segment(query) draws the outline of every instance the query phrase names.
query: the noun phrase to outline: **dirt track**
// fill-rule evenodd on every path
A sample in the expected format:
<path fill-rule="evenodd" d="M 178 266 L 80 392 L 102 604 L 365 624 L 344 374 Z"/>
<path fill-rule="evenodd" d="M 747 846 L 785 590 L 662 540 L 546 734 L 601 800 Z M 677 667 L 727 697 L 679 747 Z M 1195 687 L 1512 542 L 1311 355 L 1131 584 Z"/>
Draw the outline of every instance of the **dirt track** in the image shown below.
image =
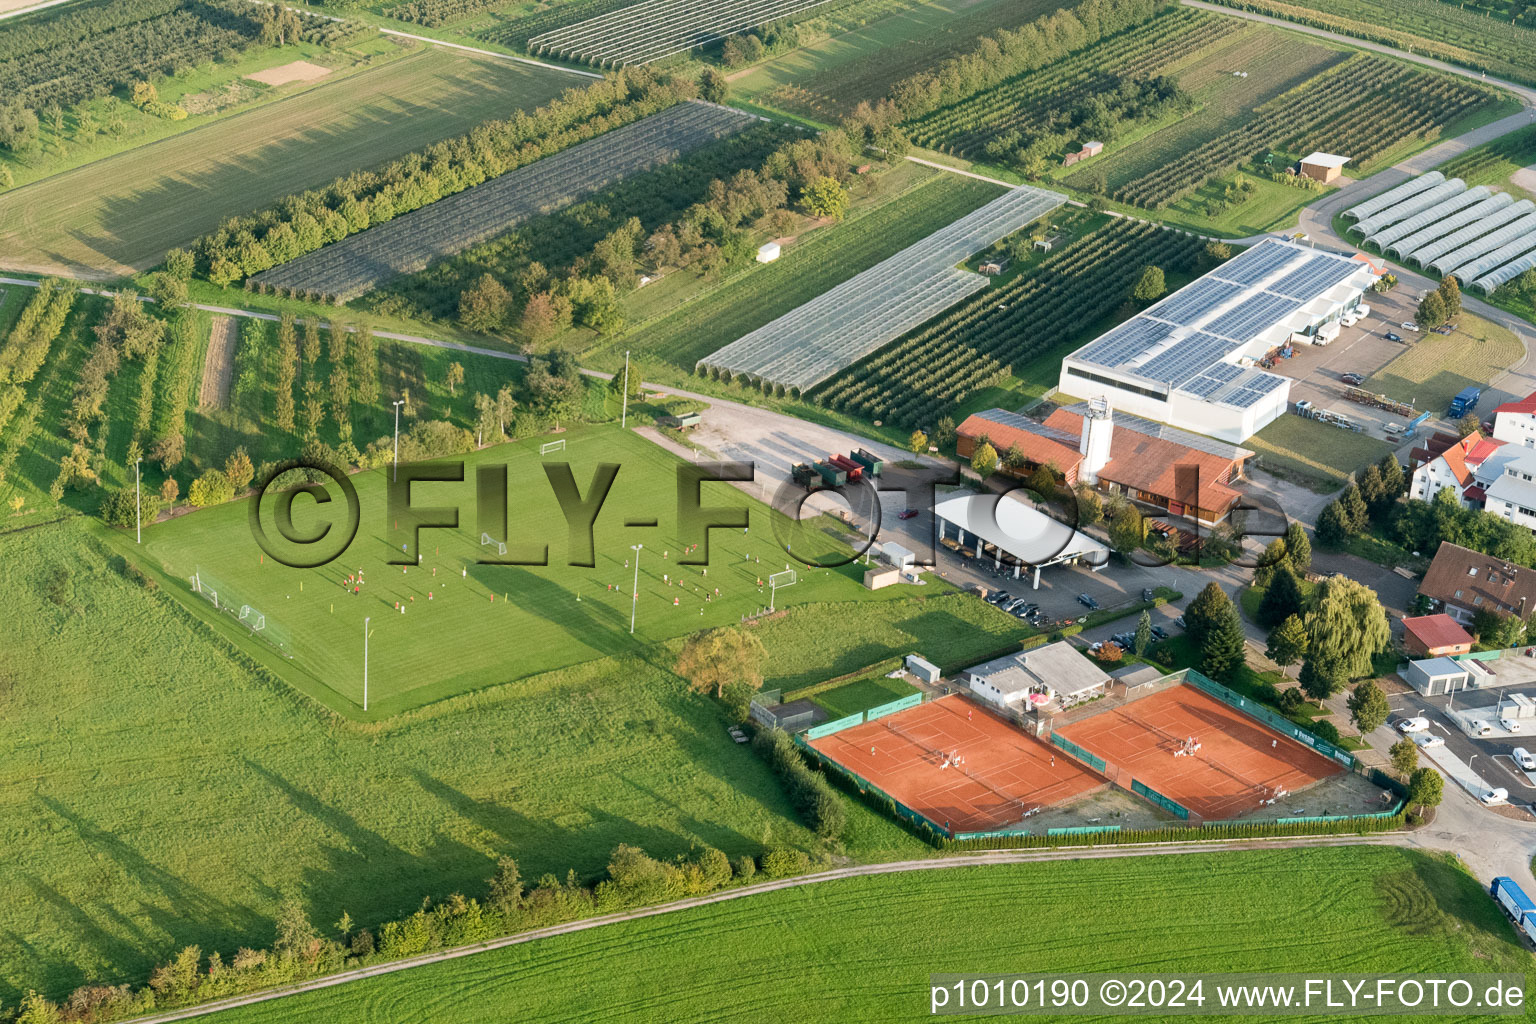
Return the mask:
<path fill-rule="evenodd" d="M 232 316 L 217 316 L 212 319 L 210 339 L 206 352 L 199 394 L 199 409 L 223 408 L 227 405 L 233 368 L 237 331 Z"/>

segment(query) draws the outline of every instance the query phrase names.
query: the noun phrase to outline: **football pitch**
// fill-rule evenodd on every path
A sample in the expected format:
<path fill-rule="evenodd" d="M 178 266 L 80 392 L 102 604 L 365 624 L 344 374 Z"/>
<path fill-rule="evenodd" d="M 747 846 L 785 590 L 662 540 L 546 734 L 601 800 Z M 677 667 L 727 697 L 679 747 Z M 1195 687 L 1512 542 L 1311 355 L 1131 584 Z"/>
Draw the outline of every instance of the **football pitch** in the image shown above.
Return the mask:
<path fill-rule="evenodd" d="M 546 436 L 489 448 L 465 457 L 464 483 L 418 482 L 412 488 L 413 507 L 458 507 L 458 528 L 423 528 L 417 537 L 387 510 L 388 468 L 350 477 L 357 489 L 361 527 L 339 558 L 318 568 L 290 568 L 262 550 L 249 525 L 250 500 L 241 500 L 158 524 L 145 532 L 144 559 L 190 607 L 298 688 L 345 715 L 362 715 L 365 623 L 368 619 L 368 718 L 379 717 L 457 693 L 639 648 L 703 628 L 737 623 L 770 607 L 908 597 L 907 589 L 864 590 L 862 563 L 827 569 L 809 567 L 785 554 L 784 544 L 817 561 L 852 550 L 815 520 L 780 538 L 790 521 L 726 483 L 705 483 L 698 500 L 705 509 L 745 510 L 747 527 L 710 529 L 707 565 L 685 565 L 685 543 L 678 513 L 678 458 L 644 439 L 610 426 L 566 430 L 564 450 L 540 455 Z M 588 498 L 599 462 L 619 467 L 593 526 L 592 567 L 568 563 L 585 560 L 581 538 L 575 543 L 544 467 L 567 462 L 580 494 Z M 507 529 L 478 519 L 476 469 L 505 464 L 510 493 Z M 336 504 L 321 506 L 301 496 L 292 503 L 295 531 L 318 530 Z M 769 576 L 793 567 L 797 582 L 773 593 Z M 486 564 L 511 559 L 536 560 L 547 547 L 547 565 Z M 483 542 L 485 532 L 507 540 L 507 554 Z M 205 601 L 193 596 L 192 576 L 198 577 Z M 263 528 L 277 536 L 266 510 Z"/>

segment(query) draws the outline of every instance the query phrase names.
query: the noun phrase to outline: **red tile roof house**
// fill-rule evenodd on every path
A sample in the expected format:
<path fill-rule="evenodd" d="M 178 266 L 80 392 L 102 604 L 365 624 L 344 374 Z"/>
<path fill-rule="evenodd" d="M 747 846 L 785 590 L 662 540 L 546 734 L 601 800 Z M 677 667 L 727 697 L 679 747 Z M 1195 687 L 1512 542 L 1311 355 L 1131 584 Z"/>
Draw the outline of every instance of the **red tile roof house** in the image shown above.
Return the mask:
<path fill-rule="evenodd" d="M 1482 507 L 1486 496 L 1484 485 L 1477 479 L 1478 469 L 1507 442 L 1485 437 L 1478 431 L 1474 431 L 1412 470 L 1409 497 L 1430 502 L 1440 490 L 1451 488 L 1461 506 Z"/>
<path fill-rule="evenodd" d="M 1470 652 L 1473 642 L 1472 636 L 1449 615 L 1441 613 L 1407 618 L 1402 620 L 1405 631 L 1404 645 L 1409 654 L 1418 658 L 1428 658 L 1455 655 Z"/>
<path fill-rule="evenodd" d="M 968 459 L 984 437 L 1002 455 L 1015 446 L 1026 460 L 1010 474 L 1024 478 L 1042 464 L 1055 468 L 1069 487 L 1085 482 L 1111 494 L 1122 494 L 1177 516 L 1187 516 L 1210 526 L 1225 520 L 1242 495 L 1229 485 L 1242 478 L 1242 468 L 1252 451 L 1125 414 L 1115 414 L 1101 404 L 1083 403 L 1055 410 L 1043 423 L 999 408 L 971 415 L 957 429 L 957 452 Z"/>
<path fill-rule="evenodd" d="M 1527 618 L 1536 610 L 1536 570 L 1517 565 L 1447 542 L 1442 542 L 1419 588 L 1419 594 L 1429 599 L 1432 609 L 1443 611 L 1462 624 L 1470 622 L 1477 611 L 1486 609 Z"/>

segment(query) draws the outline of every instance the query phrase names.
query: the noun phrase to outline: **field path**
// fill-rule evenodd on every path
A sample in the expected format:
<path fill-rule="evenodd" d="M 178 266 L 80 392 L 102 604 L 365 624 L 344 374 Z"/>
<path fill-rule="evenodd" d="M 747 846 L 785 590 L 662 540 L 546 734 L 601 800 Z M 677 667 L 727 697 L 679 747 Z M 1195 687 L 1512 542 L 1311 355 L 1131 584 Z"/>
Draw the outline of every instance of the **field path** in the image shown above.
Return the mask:
<path fill-rule="evenodd" d="M 222 315 L 213 317 L 209 344 L 206 351 L 198 403 L 200 409 L 224 408 L 227 403 L 233 367 L 235 343 L 238 336 L 232 316 Z"/>
<path fill-rule="evenodd" d="M 1383 845 L 1426 848 L 1417 838 L 1426 833 L 1386 833 L 1364 836 L 1320 836 L 1216 842 L 1148 844 L 1144 846 L 1068 847 L 1038 850 L 1007 850 L 840 868 L 756 884 L 703 896 L 581 920 L 339 973 L 301 983 L 264 990 L 182 1009 L 129 1019 L 128 1024 L 164 1024 L 336 986 L 548 938 L 782 890 L 859 877 L 981 866 L 1049 862 L 1292 848 Z"/>

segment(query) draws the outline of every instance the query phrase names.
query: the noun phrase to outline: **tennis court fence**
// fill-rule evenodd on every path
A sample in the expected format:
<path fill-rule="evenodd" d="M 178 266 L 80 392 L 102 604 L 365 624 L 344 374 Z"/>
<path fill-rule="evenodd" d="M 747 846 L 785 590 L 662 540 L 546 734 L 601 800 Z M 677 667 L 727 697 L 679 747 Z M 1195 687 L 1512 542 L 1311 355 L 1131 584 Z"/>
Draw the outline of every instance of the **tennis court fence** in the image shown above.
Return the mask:
<path fill-rule="evenodd" d="M 1351 753 L 1316 735 L 1276 712 L 1251 699 L 1237 693 L 1194 670 L 1188 670 L 1185 679 L 1187 683 L 1253 718 L 1270 729 L 1314 749 L 1347 768 L 1356 768 L 1356 759 Z"/>

